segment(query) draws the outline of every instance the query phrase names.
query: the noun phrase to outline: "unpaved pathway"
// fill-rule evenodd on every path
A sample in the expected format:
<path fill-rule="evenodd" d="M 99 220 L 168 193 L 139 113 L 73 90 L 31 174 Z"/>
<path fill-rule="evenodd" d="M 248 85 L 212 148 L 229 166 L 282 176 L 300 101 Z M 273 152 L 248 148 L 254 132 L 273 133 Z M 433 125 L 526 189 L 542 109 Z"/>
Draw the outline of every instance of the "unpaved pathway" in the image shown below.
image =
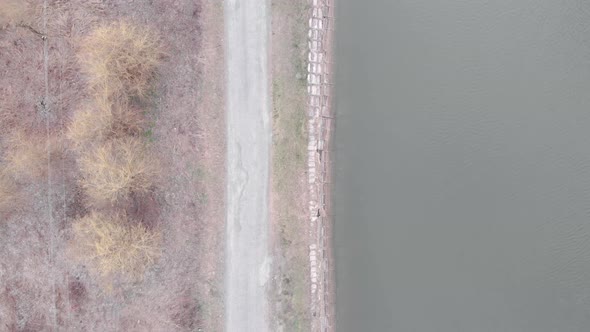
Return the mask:
<path fill-rule="evenodd" d="M 253 0 L 225 0 L 227 87 L 227 189 L 226 304 L 226 332 L 251 331 L 261 332 L 269 330 L 267 288 L 269 269 L 268 240 L 268 199 L 270 132 L 267 57 L 267 48 L 269 21 L 267 1 Z"/>

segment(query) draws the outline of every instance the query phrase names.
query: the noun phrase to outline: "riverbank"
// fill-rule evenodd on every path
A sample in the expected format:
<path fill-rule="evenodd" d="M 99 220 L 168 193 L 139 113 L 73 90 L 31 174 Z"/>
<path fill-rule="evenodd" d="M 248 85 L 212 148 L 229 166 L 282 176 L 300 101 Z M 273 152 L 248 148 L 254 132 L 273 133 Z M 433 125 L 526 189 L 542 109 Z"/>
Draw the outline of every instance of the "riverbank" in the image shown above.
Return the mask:
<path fill-rule="evenodd" d="M 310 306 L 308 262 L 308 239 L 309 229 L 306 210 L 308 193 L 306 183 L 306 150 L 307 146 L 306 117 L 305 111 L 307 99 L 306 81 L 307 51 L 307 24 L 309 8 L 307 0 L 272 0 L 271 5 L 271 55 L 270 59 L 272 99 L 272 143 L 270 211 L 271 219 L 271 248 L 273 255 L 272 283 L 270 293 L 271 317 L 275 317 L 272 328 L 273 331 L 310 331 Z"/>
<path fill-rule="evenodd" d="M 271 182 L 271 244 L 273 252 L 273 265 L 271 297 L 273 316 L 277 317 L 273 331 L 299 331 L 303 330 L 320 331 L 332 330 L 333 323 L 331 262 L 330 225 L 327 196 L 323 189 L 329 178 L 328 147 L 331 123 L 329 112 L 329 52 L 331 41 L 330 2 L 301 0 L 297 1 L 274 0 L 271 4 L 272 17 L 271 62 L 273 109 L 273 136 Z"/>
<path fill-rule="evenodd" d="M 309 260 L 311 284 L 310 288 L 311 298 L 312 331 L 334 331 L 334 284 L 332 246 L 331 236 L 332 232 L 332 220 L 330 210 L 330 178 L 331 174 L 330 139 L 333 127 L 332 106 L 332 67 L 331 54 L 333 38 L 333 4 L 331 0 L 312 0 L 311 15 L 309 20 L 308 43 L 308 73 L 307 78 L 308 100 L 308 168 L 309 198 L 309 219 L 311 234 L 309 249 Z"/>

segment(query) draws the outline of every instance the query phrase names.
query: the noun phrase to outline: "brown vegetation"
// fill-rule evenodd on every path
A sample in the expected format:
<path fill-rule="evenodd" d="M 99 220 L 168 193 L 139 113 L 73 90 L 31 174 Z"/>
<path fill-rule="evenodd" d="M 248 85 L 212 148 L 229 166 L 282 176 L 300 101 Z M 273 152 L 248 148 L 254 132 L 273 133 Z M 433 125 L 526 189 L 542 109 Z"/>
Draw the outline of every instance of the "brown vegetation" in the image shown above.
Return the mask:
<path fill-rule="evenodd" d="M 2 217 L 7 213 L 11 212 L 15 210 L 20 206 L 21 202 L 21 196 L 16 185 L 12 179 L 4 172 L 0 172 L 0 217 Z"/>
<path fill-rule="evenodd" d="M 28 135 L 21 131 L 17 131 L 7 138 L 7 149 L 5 157 L 6 167 L 6 171 L 15 178 L 21 180 L 35 180 L 40 179 L 46 176 L 50 165 L 49 161 L 54 162 L 60 159 L 63 152 L 61 143 L 59 139 L 54 137 L 44 138 Z"/>
<path fill-rule="evenodd" d="M 155 74 L 155 70 L 163 55 L 163 48 L 158 35 L 151 30 L 124 22 L 116 22 L 96 29 L 83 40 L 79 54 L 79 59 L 83 70 L 88 76 L 91 88 L 95 93 L 102 94 L 106 91 L 113 94 L 120 94 L 130 97 L 146 97 L 151 89 L 151 82 Z"/>
<path fill-rule="evenodd" d="M 207 11 L 223 12 L 215 1 L 178 1 L 173 4 L 159 1 L 54 1 L 12 0 L 11 3 L 28 3 L 25 20 L 0 31 L 0 171 L 7 167 L 6 157 L 11 147 L 8 138 L 14 130 L 21 130 L 30 136 L 51 138 L 63 134 L 66 151 L 61 159 L 52 157 L 48 174 L 35 181 L 24 181 L 7 172 L 5 178 L 0 178 L 0 199 L 7 197 L 9 213 L 0 213 L 0 250 L 3 254 L 0 283 L 0 331 L 90 330 L 163 331 L 221 330 L 222 297 L 219 253 L 222 248 L 222 192 L 223 141 L 222 82 L 217 75 L 223 68 L 220 15 L 213 17 Z M 85 57 L 83 45 L 97 26 L 117 26 L 111 23 L 124 17 L 155 30 L 161 29 L 167 48 L 173 49 L 157 76 L 154 69 L 148 76 L 157 77 L 138 93 L 119 90 L 122 84 L 86 85 L 94 80 L 78 59 Z M 99 205 L 79 183 L 86 177 L 81 171 L 82 160 L 101 147 L 126 139 L 135 139 L 148 143 L 146 148 L 164 160 L 166 181 L 162 181 L 147 195 L 132 195 L 129 204 Z M 122 234 L 149 234 L 130 238 L 156 239 L 149 245 L 139 247 L 149 249 L 140 261 L 157 264 L 143 273 L 143 264 L 102 264 L 103 260 L 96 252 L 108 238 L 126 238 Z M 89 224 L 80 222 L 96 214 L 104 217 L 105 223 L 96 223 L 95 232 L 81 232 Z M 85 125 L 77 129 L 81 135 L 71 135 L 70 123 L 77 122 L 78 113 L 86 113 Z M 160 81 L 168 89 L 159 93 L 157 103 L 151 98 Z M 110 276 L 99 271 L 101 266 L 126 266 L 131 268 L 113 268 Z M 101 121 L 96 121 L 97 111 L 109 110 Z M 140 285 L 118 275 L 142 279 Z M 46 33 L 45 43 L 33 29 Z M 160 251 L 166 251 L 166 260 L 158 259 Z M 158 241 L 159 233 L 166 234 L 166 241 Z M 46 150 L 39 159 L 48 162 Z M 203 91 L 195 91 L 194 86 L 203 86 Z M 198 50 L 186 45 L 201 45 Z M 104 285 L 114 290 L 105 292 Z M 0 0 L 0 7 L 9 0 Z M 43 139 L 40 148 L 48 145 Z M 118 257 L 115 262 L 126 262 Z M 158 117 L 157 126 L 151 126 Z"/>
<path fill-rule="evenodd" d="M 16 25 L 24 23 L 27 17 L 28 6 L 24 0 L 0 0 L 0 29 L 10 25 Z"/>
<path fill-rule="evenodd" d="M 80 163 L 81 170 L 83 177 L 81 183 L 88 196 L 97 204 L 112 203 L 128 198 L 131 193 L 146 194 L 151 190 L 159 173 L 159 169 L 156 161 L 147 148 L 144 142 L 136 138 L 129 137 L 109 141 L 82 156 Z"/>
<path fill-rule="evenodd" d="M 133 193 L 134 199 L 140 198 L 152 190 L 159 174 L 158 165 L 141 136 L 145 128 L 144 114 L 134 104 L 138 98 L 145 98 L 150 89 L 151 81 L 162 53 L 158 37 L 147 30 L 124 22 L 117 22 L 96 29 L 84 39 L 78 55 L 82 68 L 89 77 L 91 101 L 86 108 L 74 114 L 66 135 L 79 155 L 78 165 L 81 176 L 81 185 L 89 199 L 88 204 L 95 208 L 101 208 L 110 214 L 101 214 L 95 211 L 78 221 L 74 226 L 75 245 L 81 258 L 92 263 L 93 267 L 104 277 L 114 274 L 121 274 L 138 279 L 143 273 L 147 265 L 153 263 L 159 250 L 158 233 L 147 229 L 141 224 L 130 222 L 122 213 L 123 207 L 114 203 L 125 202 Z"/>
<path fill-rule="evenodd" d="M 135 280 L 140 279 L 147 268 L 153 264 L 160 254 L 159 244 L 161 235 L 155 231 L 149 230 L 140 223 L 133 223 L 124 216 L 120 215 L 114 215 L 110 216 L 94 212 L 74 222 L 73 230 L 76 252 L 81 259 L 90 263 L 90 268 L 104 277 L 119 275 Z"/>
<path fill-rule="evenodd" d="M 110 102 L 108 103 L 102 103 L 97 106 L 93 106 L 75 113 L 66 135 L 70 140 L 76 150 L 81 151 L 87 148 L 103 143 L 107 140 L 139 135 L 145 127 L 145 121 L 142 114 L 139 110 L 132 110 L 129 105 L 124 104 L 120 102 Z"/>

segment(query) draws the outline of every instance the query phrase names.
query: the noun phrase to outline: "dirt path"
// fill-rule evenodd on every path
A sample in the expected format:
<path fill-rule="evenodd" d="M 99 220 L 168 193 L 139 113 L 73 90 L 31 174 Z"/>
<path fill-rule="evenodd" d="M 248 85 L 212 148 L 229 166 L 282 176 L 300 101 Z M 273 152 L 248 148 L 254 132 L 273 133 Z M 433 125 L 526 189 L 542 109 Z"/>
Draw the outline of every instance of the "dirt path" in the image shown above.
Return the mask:
<path fill-rule="evenodd" d="M 225 0 L 227 74 L 227 198 L 226 297 L 226 331 L 269 331 L 268 312 L 267 285 L 269 275 L 268 234 L 268 201 L 270 130 L 268 85 L 267 50 L 269 19 L 268 4 L 264 1 L 250 0 Z"/>

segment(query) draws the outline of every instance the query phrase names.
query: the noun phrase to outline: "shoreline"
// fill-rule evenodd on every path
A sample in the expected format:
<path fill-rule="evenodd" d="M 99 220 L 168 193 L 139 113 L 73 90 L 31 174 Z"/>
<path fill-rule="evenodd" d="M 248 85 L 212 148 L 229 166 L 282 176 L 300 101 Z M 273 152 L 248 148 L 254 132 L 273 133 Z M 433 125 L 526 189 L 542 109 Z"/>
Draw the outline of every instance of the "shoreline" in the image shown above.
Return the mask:
<path fill-rule="evenodd" d="M 309 212 L 310 234 L 309 256 L 311 307 L 311 330 L 326 332 L 335 330 L 335 305 L 334 301 L 335 291 L 332 243 L 332 226 L 330 185 L 331 169 L 330 147 L 333 128 L 332 105 L 332 76 L 332 53 L 334 25 L 333 0 L 311 0 L 308 30 L 308 64 L 307 69 L 308 115 L 308 157 Z"/>

